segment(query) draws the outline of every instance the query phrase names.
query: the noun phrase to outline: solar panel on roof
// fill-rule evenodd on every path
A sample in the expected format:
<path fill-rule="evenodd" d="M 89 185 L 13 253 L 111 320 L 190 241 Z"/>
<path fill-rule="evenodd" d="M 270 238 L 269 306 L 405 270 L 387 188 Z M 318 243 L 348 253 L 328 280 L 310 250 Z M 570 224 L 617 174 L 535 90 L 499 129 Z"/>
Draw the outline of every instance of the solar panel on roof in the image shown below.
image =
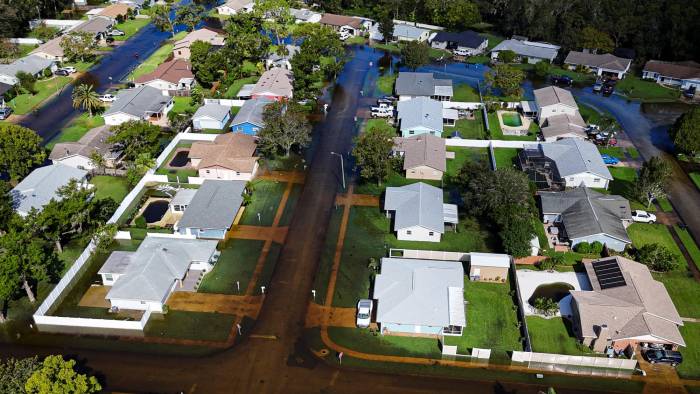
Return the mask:
<path fill-rule="evenodd" d="M 610 260 L 600 261 L 592 264 L 594 270 L 598 279 L 601 289 L 606 289 L 620 287 L 626 285 L 626 282 L 616 259 L 612 259 Z"/>

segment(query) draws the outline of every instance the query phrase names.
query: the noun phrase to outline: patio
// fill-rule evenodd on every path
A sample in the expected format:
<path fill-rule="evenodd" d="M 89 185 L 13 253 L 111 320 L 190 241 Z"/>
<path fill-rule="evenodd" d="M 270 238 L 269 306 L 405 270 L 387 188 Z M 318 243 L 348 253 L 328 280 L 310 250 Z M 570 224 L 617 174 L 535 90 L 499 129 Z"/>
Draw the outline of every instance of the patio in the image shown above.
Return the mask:
<path fill-rule="evenodd" d="M 591 285 L 585 273 L 569 272 L 553 272 L 545 271 L 517 270 L 516 273 L 518 280 L 518 284 L 526 316 L 537 316 L 544 317 L 536 312 L 536 310 L 527 302 L 535 293 L 540 286 L 555 284 L 567 284 L 575 290 L 592 290 Z M 559 305 L 560 311 L 554 316 L 562 316 L 567 317 L 572 315 L 570 304 L 571 295 L 568 295 L 559 301 Z"/>
<path fill-rule="evenodd" d="M 518 111 L 507 111 L 499 110 L 497 112 L 497 116 L 503 135 L 513 135 L 518 136 L 527 135 L 530 126 L 531 120 L 523 116 Z"/>
<path fill-rule="evenodd" d="M 563 237 L 564 229 L 556 223 L 549 222 L 543 224 L 549 247 L 554 249 L 557 252 L 567 252 L 571 250 L 570 243 Z"/>

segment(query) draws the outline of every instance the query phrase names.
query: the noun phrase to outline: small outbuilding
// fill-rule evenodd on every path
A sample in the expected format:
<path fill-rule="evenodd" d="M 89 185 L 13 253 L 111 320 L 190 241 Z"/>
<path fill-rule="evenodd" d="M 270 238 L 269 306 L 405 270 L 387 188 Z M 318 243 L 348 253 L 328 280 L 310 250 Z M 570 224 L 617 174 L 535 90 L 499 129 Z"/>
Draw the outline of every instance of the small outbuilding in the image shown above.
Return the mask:
<path fill-rule="evenodd" d="M 475 281 L 504 282 L 507 280 L 511 257 L 505 254 L 484 253 L 472 252 L 469 255 L 470 267 L 469 274 L 470 280 Z"/>

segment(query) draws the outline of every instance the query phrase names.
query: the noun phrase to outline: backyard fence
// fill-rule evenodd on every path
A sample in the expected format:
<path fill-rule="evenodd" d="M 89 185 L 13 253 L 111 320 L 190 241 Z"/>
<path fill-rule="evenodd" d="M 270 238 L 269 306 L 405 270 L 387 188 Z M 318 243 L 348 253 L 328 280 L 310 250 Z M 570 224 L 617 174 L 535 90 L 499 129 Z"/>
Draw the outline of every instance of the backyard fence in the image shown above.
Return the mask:
<path fill-rule="evenodd" d="M 36 38 L 11 38 L 10 37 L 9 42 L 16 44 L 23 45 L 39 45 L 45 42 L 41 40 Z"/>
<path fill-rule="evenodd" d="M 466 252 L 450 252 L 442 251 L 422 250 L 400 249 L 391 248 L 389 252 L 389 257 L 399 257 L 413 259 L 443 260 L 446 261 L 464 261 L 470 254 Z"/>
<path fill-rule="evenodd" d="M 563 373 L 595 376 L 618 377 L 628 376 L 633 374 L 637 366 L 637 361 L 633 359 L 616 358 L 585 356 L 577 356 L 556 354 L 514 351 L 511 359 L 513 363 L 526 364 L 528 368 Z"/>
<path fill-rule="evenodd" d="M 248 100 L 230 99 L 219 99 L 205 98 L 204 100 L 204 104 L 216 104 L 225 106 L 236 107 L 242 107 L 245 103 Z"/>
<path fill-rule="evenodd" d="M 527 321 L 525 317 L 525 311 L 519 284 L 517 274 L 515 263 L 514 259 L 511 256 L 510 263 L 510 272 L 512 276 L 513 285 L 518 305 L 518 317 L 521 323 L 520 330 L 521 330 L 521 334 L 524 340 L 524 348 L 527 353 L 532 351 L 531 341 L 527 324 Z"/>
<path fill-rule="evenodd" d="M 451 139 L 445 139 L 446 146 L 481 148 L 488 148 L 489 146 L 493 146 L 493 148 L 514 148 L 523 149 L 527 145 L 537 144 L 539 142 L 533 141 L 517 141 L 495 140 L 481 140 L 465 139 L 449 138 Z"/>

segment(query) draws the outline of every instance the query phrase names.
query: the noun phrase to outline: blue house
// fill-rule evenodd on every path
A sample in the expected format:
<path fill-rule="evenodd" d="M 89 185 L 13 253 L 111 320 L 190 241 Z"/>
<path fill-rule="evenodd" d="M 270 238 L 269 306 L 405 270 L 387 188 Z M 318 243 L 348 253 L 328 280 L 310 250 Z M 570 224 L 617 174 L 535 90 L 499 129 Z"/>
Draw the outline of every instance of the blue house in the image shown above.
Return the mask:
<path fill-rule="evenodd" d="M 256 135 L 259 130 L 264 127 L 263 116 L 264 107 L 274 101 L 262 98 L 253 99 L 247 100 L 234 118 L 231 124 L 231 130 L 234 132 L 250 135 Z"/>

